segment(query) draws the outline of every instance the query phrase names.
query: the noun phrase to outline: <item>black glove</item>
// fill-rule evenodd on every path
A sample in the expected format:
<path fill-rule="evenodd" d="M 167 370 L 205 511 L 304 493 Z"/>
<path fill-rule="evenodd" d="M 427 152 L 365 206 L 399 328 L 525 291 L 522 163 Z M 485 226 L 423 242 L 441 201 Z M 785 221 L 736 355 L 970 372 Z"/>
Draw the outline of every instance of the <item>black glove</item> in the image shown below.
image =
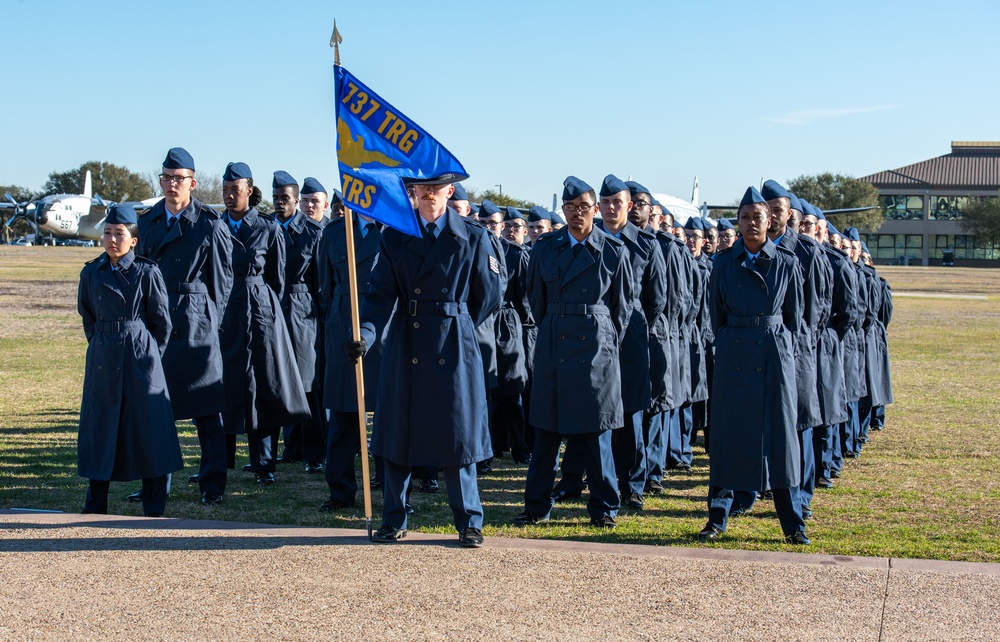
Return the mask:
<path fill-rule="evenodd" d="M 346 344 L 348 358 L 352 360 L 353 363 L 357 363 L 366 353 L 368 349 L 367 342 L 363 339 L 356 341 L 348 341 Z"/>

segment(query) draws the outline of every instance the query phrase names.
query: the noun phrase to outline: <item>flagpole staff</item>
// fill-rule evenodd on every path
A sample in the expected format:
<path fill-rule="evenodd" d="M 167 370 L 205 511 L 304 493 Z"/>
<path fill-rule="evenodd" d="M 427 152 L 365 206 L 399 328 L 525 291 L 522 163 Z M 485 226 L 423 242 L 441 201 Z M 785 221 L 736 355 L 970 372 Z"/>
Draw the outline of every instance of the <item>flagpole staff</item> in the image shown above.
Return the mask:
<path fill-rule="evenodd" d="M 367 439 L 367 415 L 365 403 L 363 369 L 363 359 L 359 358 L 355 364 L 357 401 L 358 409 L 363 495 L 366 527 L 369 541 L 373 536 L 371 491 Z M 361 341 L 359 314 L 359 303 L 357 283 L 354 235 L 354 215 L 350 207 L 345 207 L 344 213 L 345 223 L 352 331 L 354 341 Z M 336 66 L 340 66 L 339 44 L 343 42 L 335 21 L 330 46 L 334 48 Z"/>

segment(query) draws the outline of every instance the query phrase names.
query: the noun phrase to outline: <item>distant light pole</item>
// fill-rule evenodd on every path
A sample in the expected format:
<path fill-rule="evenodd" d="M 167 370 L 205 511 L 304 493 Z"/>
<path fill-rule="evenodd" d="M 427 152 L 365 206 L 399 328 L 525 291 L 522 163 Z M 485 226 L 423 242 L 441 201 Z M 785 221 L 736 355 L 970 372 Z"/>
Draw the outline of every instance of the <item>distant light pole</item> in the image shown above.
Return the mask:
<path fill-rule="evenodd" d="M 500 184 L 495 185 L 498 187 L 498 194 L 502 196 L 502 185 Z"/>

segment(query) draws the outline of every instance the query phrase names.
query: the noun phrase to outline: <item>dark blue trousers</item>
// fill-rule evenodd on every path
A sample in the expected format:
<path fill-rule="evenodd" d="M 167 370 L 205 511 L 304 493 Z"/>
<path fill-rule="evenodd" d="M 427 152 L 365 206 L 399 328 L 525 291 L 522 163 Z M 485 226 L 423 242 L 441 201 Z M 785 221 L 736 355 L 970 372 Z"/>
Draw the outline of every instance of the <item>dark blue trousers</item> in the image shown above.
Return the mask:
<path fill-rule="evenodd" d="M 847 404 L 849 417 L 842 432 L 843 439 L 842 448 L 843 454 L 853 453 L 857 453 L 861 452 L 860 431 L 859 402 L 854 401 Z"/>
<path fill-rule="evenodd" d="M 628 498 L 630 493 L 642 494 L 645 486 L 646 474 L 646 463 L 643 427 L 643 411 L 640 410 L 626 417 L 625 427 L 612 431 L 612 451 L 618 490 L 622 498 Z"/>
<path fill-rule="evenodd" d="M 167 498 L 167 475 L 142 479 L 142 499 L 143 511 L 145 515 L 157 514 L 164 515 Z M 88 490 L 83 510 L 84 513 L 103 514 L 108 514 L 108 497 L 110 486 L 110 481 L 104 480 L 89 480 Z"/>
<path fill-rule="evenodd" d="M 196 427 L 201 451 L 201 458 L 199 472 L 200 478 L 199 485 L 201 493 L 211 492 L 221 495 L 225 493 L 227 478 L 227 445 L 226 436 L 220 412 L 215 414 L 193 418 Z"/>
<path fill-rule="evenodd" d="M 301 459 L 310 464 L 317 464 L 322 463 L 326 448 L 327 426 L 327 417 L 326 410 L 322 408 L 320 391 L 315 388 L 306 395 L 312 417 L 307 421 L 283 427 L 284 454 L 295 460 Z"/>
<path fill-rule="evenodd" d="M 330 492 L 330 499 L 347 504 L 353 504 L 358 490 L 358 484 L 355 469 L 355 459 L 360 450 L 359 412 L 339 412 L 326 409 L 328 432 L 326 458 L 327 462 L 324 473 Z"/>
<path fill-rule="evenodd" d="M 859 450 L 868 438 L 869 430 L 871 423 L 873 407 L 869 405 L 863 404 L 859 402 L 859 409 L 858 413 L 859 421 L 859 436 L 858 438 Z"/>
<path fill-rule="evenodd" d="M 835 426 L 820 426 L 813 429 L 813 447 L 816 470 L 815 478 L 818 482 L 820 478 L 830 480 L 833 463 L 834 436 L 836 432 Z"/>
<path fill-rule="evenodd" d="M 605 516 L 616 517 L 620 505 L 616 484 L 611 444 L 613 431 L 567 436 L 567 449 L 577 449 L 584 468 L 589 472 L 588 481 L 590 493 L 587 509 L 592 519 L 599 519 Z M 548 517 L 554 502 L 550 495 L 559 462 L 559 450 L 563 436 L 547 430 L 535 430 L 535 445 L 528 470 L 525 492 L 525 510 L 541 517 Z"/>
<path fill-rule="evenodd" d="M 666 461 L 666 448 L 664 426 L 664 422 L 667 416 L 668 412 L 645 412 L 643 422 L 646 468 L 646 480 L 651 481 L 662 482 Z"/>
<path fill-rule="evenodd" d="M 843 462 L 843 444 L 845 437 L 845 423 L 839 423 L 831 426 L 832 438 L 832 451 L 830 456 L 831 464 L 830 468 L 831 476 L 834 472 L 838 473 L 842 470 Z"/>
<path fill-rule="evenodd" d="M 875 430 L 883 430 L 885 423 L 885 406 L 883 405 L 873 407 L 871 422 L 871 428 Z"/>
<path fill-rule="evenodd" d="M 805 523 L 802 517 L 801 508 L 793 499 L 790 489 L 772 489 L 775 508 L 783 533 L 787 536 L 797 531 L 805 532 Z M 709 517 L 709 523 L 723 531 L 727 528 L 729 514 L 733 504 L 734 491 L 716 486 L 710 486 L 708 499 Z"/>
<path fill-rule="evenodd" d="M 693 428 L 693 416 L 690 403 L 681 407 L 670 411 L 669 421 L 667 425 L 667 467 L 671 468 L 682 464 L 691 465 L 693 458 L 691 447 L 691 440 Z"/>
<path fill-rule="evenodd" d="M 280 433 L 280 427 L 261 427 L 256 431 L 247 435 L 251 471 L 255 473 L 274 473 L 276 469 L 277 446 Z"/>
<path fill-rule="evenodd" d="M 460 532 L 469 527 L 483 529 L 483 511 L 480 500 L 476 475 L 476 464 L 462 466 L 442 467 L 450 507 L 452 510 L 456 529 Z M 407 515 L 405 507 L 407 503 L 407 492 L 410 485 L 413 467 L 398 464 L 383 458 L 384 479 L 383 502 L 383 525 L 390 525 L 402 529 L 407 528 Z"/>
<path fill-rule="evenodd" d="M 808 428 L 797 432 L 800 451 L 800 458 L 801 480 L 798 488 L 792 489 L 793 497 L 797 497 L 798 504 L 800 511 L 809 510 L 811 505 L 811 501 L 815 491 L 816 464 L 813 440 L 814 428 Z"/>

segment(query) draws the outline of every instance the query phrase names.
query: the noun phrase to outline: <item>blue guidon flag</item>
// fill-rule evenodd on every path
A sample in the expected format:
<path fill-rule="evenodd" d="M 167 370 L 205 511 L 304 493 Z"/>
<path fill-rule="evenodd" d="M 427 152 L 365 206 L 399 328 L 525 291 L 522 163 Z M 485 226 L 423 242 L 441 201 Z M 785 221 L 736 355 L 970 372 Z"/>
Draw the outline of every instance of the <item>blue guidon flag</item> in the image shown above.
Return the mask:
<path fill-rule="evenodd" d="M 361 82 L 342 66 L 335 66 L 337 110 L 337 153 L 344 200 L 347 207 L 407 234 L 420 237 L 421 231 L 402 179 L 428 179 L 450 173 L 466 175 L 464 167 L 451 153 L 425 131 Z"/>

